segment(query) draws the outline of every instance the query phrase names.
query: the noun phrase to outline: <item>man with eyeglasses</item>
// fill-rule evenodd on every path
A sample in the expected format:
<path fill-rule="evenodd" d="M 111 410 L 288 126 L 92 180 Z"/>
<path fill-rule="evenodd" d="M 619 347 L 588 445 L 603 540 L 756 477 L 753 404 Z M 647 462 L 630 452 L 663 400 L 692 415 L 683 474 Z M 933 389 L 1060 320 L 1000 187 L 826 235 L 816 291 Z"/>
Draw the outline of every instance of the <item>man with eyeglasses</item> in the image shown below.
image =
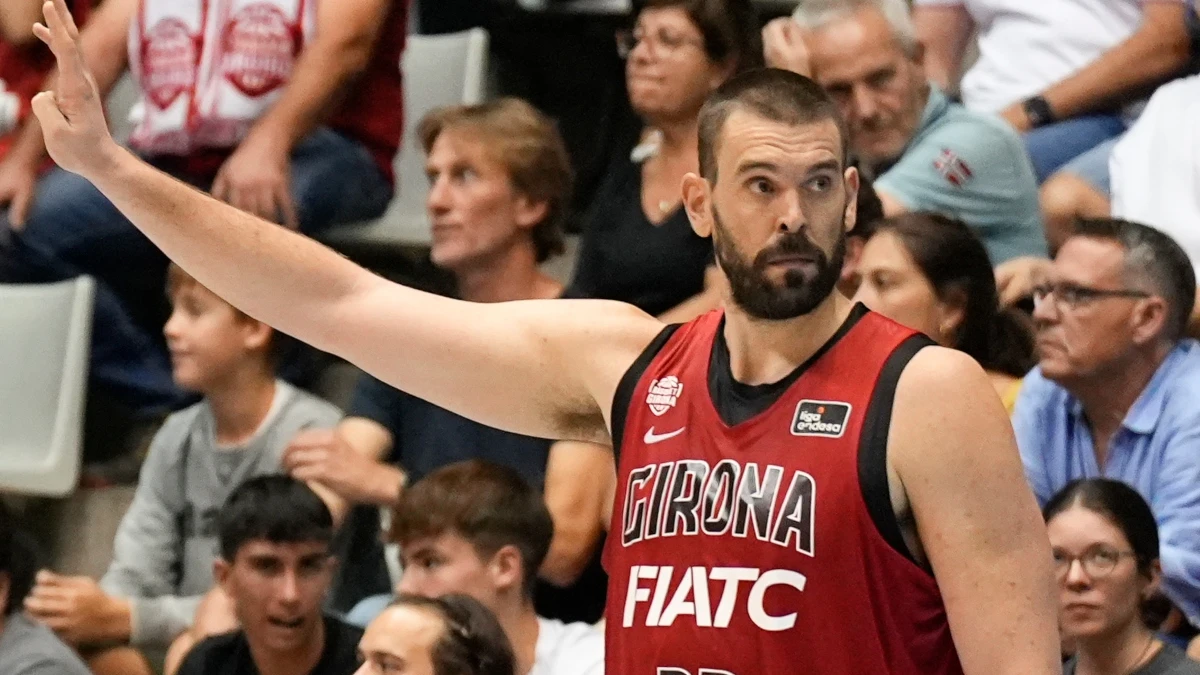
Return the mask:
<path fill-rule="evenodd" d="M 1016 405 L 1013 424 L 1028 479 L 1041 505 L 1074 478 L 1105 477 L 1123 481 L 1134 487 L 1152 506 L 1162 536 L 1163 591 L 1175 608 L 1164 629 L 1185 638 L 1194 635 L 1200 622 L 1200 344 L 1184 336 L 1195 299 L 1196 277 L 1186 254 L 1170 237 L 1151 227 L 1116 219 L 1083 220 L 1033 287 L 1039 365 L 1027 376 Z"/>

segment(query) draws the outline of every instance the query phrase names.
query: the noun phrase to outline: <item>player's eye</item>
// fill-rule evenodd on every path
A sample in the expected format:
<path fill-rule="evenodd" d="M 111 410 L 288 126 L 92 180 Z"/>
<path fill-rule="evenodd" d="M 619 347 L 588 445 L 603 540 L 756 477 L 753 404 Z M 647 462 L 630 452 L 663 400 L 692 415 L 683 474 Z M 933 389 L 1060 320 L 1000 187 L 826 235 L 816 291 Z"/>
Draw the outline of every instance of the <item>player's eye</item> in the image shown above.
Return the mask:
<path fill-rule="evenodd" d="M 759 177 L 751 179 L 748 183 L 748 186 L 751 191 L 757 194 L 769 194 L 773 192 L 773 185 L 768 179 Z"/>

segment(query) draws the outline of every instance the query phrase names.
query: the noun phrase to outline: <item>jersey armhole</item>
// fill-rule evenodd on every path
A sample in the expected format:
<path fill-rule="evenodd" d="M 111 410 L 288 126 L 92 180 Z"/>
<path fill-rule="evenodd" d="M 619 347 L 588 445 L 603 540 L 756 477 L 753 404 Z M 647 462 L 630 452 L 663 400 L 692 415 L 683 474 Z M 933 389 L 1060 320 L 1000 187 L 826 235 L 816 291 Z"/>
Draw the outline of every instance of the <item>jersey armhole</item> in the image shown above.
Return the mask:
<path fill-rule="evenodd" d="M 858 454 L 858 476 L 863 500 L 869 515 L 881 536 L 891 547 L 918 566 L 924 568 L 915 559 L 904 540 L 899 522 L 892 506 L 887 467 L 887 446 L 897 384 L 905 368 L 918 351 L 935 343 L 924 335 L 913 335 L 899 344 L 888 357 L 881 371 L 872 394 L 860 439 Z"/>
<path fill-rule="evenodd" d="M 619 382 L 614 395 L 611 414 L 612 426 L 611 432 L 613 445 L 614 463 L 619 469 L 619 456 L 627 415 L 636 386 L 654 358 L 661 350 L 672 335 L 680 328 L 682 324 L 671 324 L 664 327 L 647 346 L 624 374 Z"/>

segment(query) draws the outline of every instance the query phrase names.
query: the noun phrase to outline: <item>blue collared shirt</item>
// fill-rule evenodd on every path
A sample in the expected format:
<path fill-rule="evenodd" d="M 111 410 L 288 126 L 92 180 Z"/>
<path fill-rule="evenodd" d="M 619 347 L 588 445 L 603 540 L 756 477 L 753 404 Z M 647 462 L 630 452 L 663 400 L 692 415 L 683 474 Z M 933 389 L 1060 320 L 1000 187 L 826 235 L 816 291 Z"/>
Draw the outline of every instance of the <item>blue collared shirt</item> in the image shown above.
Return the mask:
<path fill-rule="evenodd" d="M 1105 477 L 1126 482 L 1137 490 L 1151 506 L 1158 523 L 1161 561 L 1164 572 L 1164 591 L 1195 625 L 1200 626 L 1200 342 L 1184 340 L 1171 351 L 1126 415 L 1110 443 L 1105 466 L 1098 466 L 1093 439 L 1080 402 L 1057 384 L 1046 379 L 1037 368 L 1026 377 L 1014 411 L 1013 424 L 1026 474 L 1039 503 L 1043 505 L 1059 490 L 1075 478 Z"/>

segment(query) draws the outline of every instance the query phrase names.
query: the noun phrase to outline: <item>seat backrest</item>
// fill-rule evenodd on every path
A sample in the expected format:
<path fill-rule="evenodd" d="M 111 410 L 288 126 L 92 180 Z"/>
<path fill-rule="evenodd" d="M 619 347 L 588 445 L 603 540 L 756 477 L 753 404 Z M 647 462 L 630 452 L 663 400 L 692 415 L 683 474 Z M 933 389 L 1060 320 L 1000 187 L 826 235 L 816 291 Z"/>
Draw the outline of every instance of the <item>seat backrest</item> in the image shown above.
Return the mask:
<path fill-rule="evenodd" d="M 410 35 L 401 64 L 405 85 L 404 135 L 401 148 L 395 160 L 397 204 L 392 205 L 405 217 L 425 221 L 425 198 L 428 188 L 424 167 L 424 153 L 415 130 L 421 118 L 434 109 L 442 106 L 482 102 L 486 98 L 488 34 L 482 27 L 460 32 L 438 35 Z"/>
<path fill-rule="evenodd" d="M 0 393 L 0 490 L 36 495 L 61 496 L 73 490 L 78 479 L 82 441 L 82 426 L 90 347 L 94 284 L 89 276 L 63 282 L 31 285 L 0 285 Z"/>

